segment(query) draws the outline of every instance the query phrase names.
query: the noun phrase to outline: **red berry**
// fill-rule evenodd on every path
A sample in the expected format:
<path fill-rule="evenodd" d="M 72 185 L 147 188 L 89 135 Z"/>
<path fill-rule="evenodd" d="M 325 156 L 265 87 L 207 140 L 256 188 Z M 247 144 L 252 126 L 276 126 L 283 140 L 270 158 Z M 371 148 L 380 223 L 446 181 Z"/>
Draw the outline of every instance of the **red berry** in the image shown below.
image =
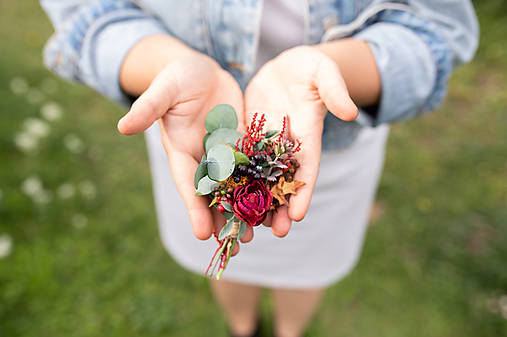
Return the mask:
<path fill-rule="evenodd" d="M 217 210 L 221 213 L 223 213 L 225 210 L 224 206 L 221 204 L 220 203 L 217 207 Z"/>

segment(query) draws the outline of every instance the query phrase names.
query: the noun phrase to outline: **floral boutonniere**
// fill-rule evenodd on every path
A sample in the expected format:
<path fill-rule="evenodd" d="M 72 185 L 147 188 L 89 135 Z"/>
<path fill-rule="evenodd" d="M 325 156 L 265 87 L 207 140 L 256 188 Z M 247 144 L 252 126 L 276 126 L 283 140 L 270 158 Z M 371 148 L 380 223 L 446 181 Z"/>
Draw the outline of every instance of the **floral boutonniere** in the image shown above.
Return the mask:
<path fill-rule="evenodd" d="M 238 122 L 236 113 L 230 105 L 223 104 L 215 107 L 208 113 L 205 123 L 207 133 L 202 140 L 205 152 L 196 171 L 194 182 L 197 195 L 209 196 L 211 207 L 216 207 L 217 211 L 223 214 L 227 221 L 216 238 L 219 245 L 206 271 L 206 275 L 212 277 L 217 269 L 217 280 L 221 276 L 228 263 L 235 245 L 245 232 L 247 226 L 259 226 L 270 211 L 275 211 L 280 206 L 288 203 L 289 195 L 297 193 L 297 188 L 305 184 L 294 179 L 294 174 L 299 166 L 294 154 L 300 150 L 301 144 L 297 139 L 294 143 L 288 136 L 287 126 L 288 120 L 284 118 L 281 130 L 272 130 L 264 131 L 265 117 L 256 113 L 243 135 L 237 131 Z"/>

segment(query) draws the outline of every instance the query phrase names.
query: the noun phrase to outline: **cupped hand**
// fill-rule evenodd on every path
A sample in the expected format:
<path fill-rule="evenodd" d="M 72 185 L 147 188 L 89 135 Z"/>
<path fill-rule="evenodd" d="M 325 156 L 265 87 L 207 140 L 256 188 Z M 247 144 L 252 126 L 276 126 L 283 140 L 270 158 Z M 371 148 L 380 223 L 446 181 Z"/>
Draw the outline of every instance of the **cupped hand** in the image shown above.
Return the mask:
<path fill-rule="evenodd" d="M 122 118 L 118 124 L 119 131 L 124 134 L 135 134 L 145 130 L 158 120 L 161 129 L 162 141 L 168 157 L 174 180 L 187 208 L 193 230 L 196 237 L 203 240 L 209 238 L 213 232 L 218 233 L 219 228 L 225 223 L 224 218 L 215 211 L 208 207 L 209 202 L 206 198 L 195 195 L 194 180 L 194 174 L 204 151 L 202 144 L 202 139 L 206 132 L 204 125 L 207 112 L 217 105 L 224 103 L 232 105 L 238 114 L 238 119 L 240 127 L 244 125 L 243 102 L 243 96 L 241 90 L 233 77 L 210 58 L 202 54 L 196 53 L 170 63 L 159 73 L 145 92 L 135 101 L 127 115 Z M 254 237 L 251 227 L 242 238 L 242 242 L 248 242 Z"/>
<path fill-rule="evenodd" d="M 321 140 L 324 118 L 328 111 L 343 120 L 350 121 L 357 117 L 358 110 L 349 95 L 346 86 L 339 69 L 335 62 L 323 53 L 310 46 L 303 46 L 287 50 L 263 66 L 251 81 L 245 92 L 245 113 L 248 123 L 255 112 L 266 113 L 266 129 L 280 129 L 284 115 L 289 117 L 289 134 L 292 139 L 298 139 L 302 142 L 301 151 L 295 154 L 300 166 L 295 175 L 294 179 L 307 183 L 298 189 L 297 195 L 291 195 L 288 207 L 285 205 L 279 208 L 266 223 L 271 226 L 274 234 L 280 237 L 284 236 L 289 232 L 292 220 L 297 221 L 302 220 L 308 209 L 318 174 L 321 152 Z"/>

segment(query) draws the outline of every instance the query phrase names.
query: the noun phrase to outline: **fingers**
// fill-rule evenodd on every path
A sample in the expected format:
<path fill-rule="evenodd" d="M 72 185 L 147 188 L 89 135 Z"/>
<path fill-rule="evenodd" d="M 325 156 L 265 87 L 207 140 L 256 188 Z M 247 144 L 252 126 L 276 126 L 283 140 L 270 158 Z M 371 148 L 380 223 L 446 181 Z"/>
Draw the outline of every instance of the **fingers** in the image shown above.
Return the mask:
<path fill-rule="evenodd" d="M 263 220 L 263 225 L 266 227 L 271 227 L 272 223 L 273 212 L 271 210 L 267 215 L 264 221 Z"/>
<path fill-rule="evenodd" d="M 241 242 L 246 243 L 250 242 L 253 238 L 254 236 L 254 232 L 252 227 L 247 225 L 246 230 L 241 239 L 240 240 Z"/>
<path fill-rule="evenodd" d="M 189 154 L 178 151 L 171 151 L 168 155 L 172 174 L 178 190 L 187 208 L 191 224 L 193 231 L 196 237 L 201 240 L 205 240 L 209 238 L 215 230 L 214 219 L 213 215 L 206 199 L 195 195 L 195 189 L 193 181 L 194 173 L 198 165 L 197 161 Z M 163 123 L 159 123 L 163 130 Z M 164 137 L 164 131 L 162 131 L 162 137 Z"/>
<path fill-rule="evenodd" d="M 289 219 L 287 206 L 284 205 L 278 208 L 276 213 L 273 214 L 271 229 L 273 234 L 278 237 L 285 237 L 290 230 L 292 221 Z"/>
<path fill-rule="evenodd" d="M 235 244 L 233 249 L 232 256 L 234 256 L 238 254 L 240 249 L 240 244 Z"/>
<path fill-rule="evenodd" d="M 317 72 L 315 85 L 318 89 L 319 95 L 326 107 L 332 114 L 345 121 L 351 121 L 357 118 L 358 113 L 358 109 L 350 97 L 345 83 L 337 65 L 331 60 L 324 60 L 320 65 Z"/>
<path fill-rule="evenodd" d="M 175 71 L 174 67 L 169 66 L 162 71 L 154 80 L 149 87 L 133 104 L 130 110 L 118 123 L 118 130 L 122 133 L 128 135 L 136 134 L 144 131 L 160 118 L 171 108 L 176 97 L 178 89 L 175 81 L 169 80 L 175 77 Z"/>
<path fill-rule="evenodd" d="M 295 154 L 300 165 L 294 176 L 294 180 L 302 181 L 306 184 L 297 189 L 297 194 L 291 196 L 289 201 L 288 216 L 295 221 L 301 221 L 304 217 L 309 207 L 317 178 L 320 164 L 321 150 L 321 139 L 322 131 L 302 137 L 301 138 L 301 151 Z"/>

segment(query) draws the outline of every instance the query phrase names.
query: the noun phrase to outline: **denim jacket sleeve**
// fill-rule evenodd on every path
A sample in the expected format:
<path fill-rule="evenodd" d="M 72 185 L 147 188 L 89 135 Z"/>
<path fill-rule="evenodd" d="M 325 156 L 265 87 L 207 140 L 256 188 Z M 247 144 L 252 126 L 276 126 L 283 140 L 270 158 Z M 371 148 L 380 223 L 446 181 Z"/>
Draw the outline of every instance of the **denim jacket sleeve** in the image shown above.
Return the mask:
<path fill-rule="evenodd" d="M 453 69 L 458 65 L 471 60 L 478 45 L 478 23 L 471 3 L 467 0 L 425 0 L 423 1 L 408 1 L 410 11 L 398 10 L 384 10 L 368 20 L 362 28 L 354 37 L 368 42 L 374 55 L 381 76 L 382 92 L 375 120 L 366 120 L 366 124 L 375 125 L 409 119 L 428 111 L 438 108 L 443 101 L 447 90 L 447 81 Z"/>
<path fill-rule="evenodd" d="M 41 0 L 41 4 L 55 27 L 55 32 L 46 45 L 44 51 L 44 61 L 47 67 L 60 76 L 67 79 L 84 83 L 112 99 L 123 103 L 128 104 L 128 98 L 122 91 L 119 84 L 119 76 L 120 68 L 124 58 L 128 52 L 138 41 L 147 36 L 155 34 L 167 34 L 166 30 L 160 22 L 129 1 L 115 0 Z"/>

